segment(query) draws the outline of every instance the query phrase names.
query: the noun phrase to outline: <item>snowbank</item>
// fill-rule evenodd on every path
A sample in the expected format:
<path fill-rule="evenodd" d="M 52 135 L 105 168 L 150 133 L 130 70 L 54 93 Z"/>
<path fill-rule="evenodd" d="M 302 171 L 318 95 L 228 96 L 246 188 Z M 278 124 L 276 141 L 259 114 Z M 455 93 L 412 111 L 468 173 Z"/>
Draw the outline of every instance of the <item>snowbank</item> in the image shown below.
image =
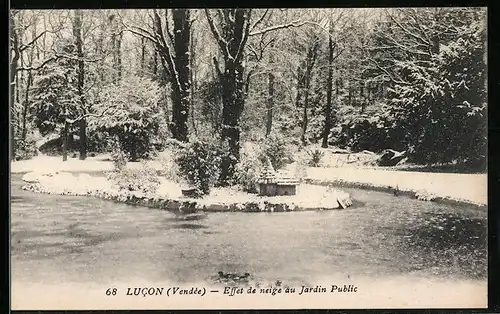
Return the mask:
<path fill-rule="evenodd" d="M 46 173 L 33 173 L 24 174 L 23 179 L 27 184 L 22 188 L 33 192 L 64 195 L 71 195 L 92 196 L 139 205 L 184 212 L 190 212 L 199 210 L 208 211 L 245 211 L 249 212 L 274 211 L 291 211 L 327 209 L 335 209 L 352 205 L 349 194 L 344 192 L 321 186 L 304 185 L 299 186 L 297 195 L 291 196 L 263 197 L 227 188 L 213 189 L 210 195 L 197 199 L 181 196 L 181 186 L 171 181 L 162 180 L 157 192 L 153 195 L 148 195 L 135 191 L 119 191 L 117 187 L 105 177 L 93 176 L 86 174 L 74 175 L 68 172 Z"/>
<path fill-rule="evenodd" d="M 487 174 L 481 174 L 432 173 L 427 172 L 397 171 L 378 169 L 336 168 L 308 168 L 307 172 L 306 181 L 310 183 L 328 185 L 328 184 L 355 187 L 380 189 L 388 191 L 398 191 L 410 193 L 419 198 L 429 200 L 451 200 L 478 205 L 487 205 Z"/>
<path fill-rule="evenodd" d="M 420 199 L 433 200 L 443 199 L 483 206 L 487 204 L 487 174 L 479 174 L 436 173 L 426 172 L 388 170 L 381 168 L 361 168 L 342 166 L 344 167 L 329 167 L 319 168 L 307 167 L 304 179 L 309 183 L 323 185 L 337 185 L 380 190 L 392 192 L 395 188 L 402 192 L 406 192 Z M 11 162 L 11 173 L 36 172 L 90 172 L 109 171 L 113 170 L 113 164 L 103 156 L 90 157 L 83 161 L 71 158 L 63 163 L 61 157 L 38 156 L 30 160 Z M 148 163 L 155 169 L 161 169 L 161 162 L 157 160 Z M 140 167 L 141 163 L 127 163 L 127 168 L 135 168 Z M 160 187 L 159 191 L 165 189 L 172 192 L 172 188 Z M 297 165 L 290 164 L 291 169 Z M 238 197 L 237 193 L 230 196 Z M 224 196 L 226 200 L 229 196 Z"/>

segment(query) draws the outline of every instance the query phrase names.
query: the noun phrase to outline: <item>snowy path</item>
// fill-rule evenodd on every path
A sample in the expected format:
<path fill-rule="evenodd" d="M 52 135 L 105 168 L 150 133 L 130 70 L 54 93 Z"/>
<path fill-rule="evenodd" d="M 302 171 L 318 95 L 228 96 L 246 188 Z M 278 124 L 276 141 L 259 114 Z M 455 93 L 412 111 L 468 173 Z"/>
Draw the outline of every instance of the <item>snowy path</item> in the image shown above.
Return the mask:
<path fill-rule="evenodd" d="M 343 168 L 308 168 L 306 178 L 326 182 L 331 182 L 340 180 L 351 183 L 369 184 L 377 187 L 398 186 L 400 190 L 413 191 L 425 191 L 439 197 L 457 199 L 485 205 L 487 204 L 487 174 L 481 174 L 432 173 L 428 172 L 398 171 L 381 169 L 365 168 L 341 167 Z M 16 173 L 34 171 L 52 172 L 59 171 L 89 172 L 94 171 L 108 171 L 113 169 L 113 164 L 102 156 L 86 158 L 85 162 L 71 157 L 64 163 L 60 157 L 38 156 L 30 160 L 11 162 L 11 173 Z M 127 166 L 132 168 L 139 167 L 141 163 L 128 163 Z M 159 162 L 152 161 L 152 167 L 159 166 Z"/>

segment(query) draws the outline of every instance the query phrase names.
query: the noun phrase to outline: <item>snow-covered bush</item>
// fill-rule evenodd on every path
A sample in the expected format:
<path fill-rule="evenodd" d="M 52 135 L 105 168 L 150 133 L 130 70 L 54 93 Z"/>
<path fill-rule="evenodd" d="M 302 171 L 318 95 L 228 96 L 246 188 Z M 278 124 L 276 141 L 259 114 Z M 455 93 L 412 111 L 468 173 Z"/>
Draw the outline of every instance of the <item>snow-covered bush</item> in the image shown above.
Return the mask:
<path fill-rule="evenodd" d="M 310 157 L 310 159 L 308 163 L 310 167 L 319 167 L 321 162 L 322 157 L 323 159 L 324 154 L 321 150 L 317 149 L 313 150 L 315 151 L 307 151 L 307 152 Z"/>
<path fill-rule="evenodd" d="M 219 177 L 223 152 L 220 145 L 215 144 L 213 139 L 209 140 L 195 139 L 183 148 L 180 148 L 176 161 L 179 167 L 180 172 L 191 185 L 197 189 L 197 194 L 200 195 L 208 194 L 211 186 L 213 186 L 217 181 Z"/>
<path fill-rule="evenodd" d="M 38 155 L 38 150 L 36 146 L 36 140 L 34 134 L 31 132 L 27 132 L 26 137 L 24 140 L 22 138 L 16 137 L 16 141 L 15 142 L 16 146 L 15 153 L 15 158 L 16 160 L 20 160 L 29 159 L 37 155 Z"/>
<path fill-rule="evenodd" d="M 179 166 L 176 162 L 175 158 L 176 150 L 171 151 L 173 148 L 167 148 L 167 150 L 163 152 L 159 153 L 159 155 L 157 159 L 161 166 L 160 173 L 161 176 L 170 181 L 176 182 L 178 183 L 183 181 L 180 175 L 180 171 Z"/>
<path fill-rule="evenodd" d="M 263 165 L 262 160 L 262 149 L 259 147 L 248 147 L 245 149 L 243 149 L 240 157 L 240 161 L 236 164 L 235 175 L 236 181 L 241 187 L 245 191 L 251 193 L 258 193 L 257 187 L 259 175 Z"/>
<path fill-rule="evenodd" d="M 111 143 L 111 156 L 115 170 L 120 171 L 125 167 L 128 160 L 128 155 L 122 148 L 120 143 L 117 139 L 113 139 Z"/>
<path fill-rule="evenodd" d="M 376 152 L 380 152 L 386 149 L 405 150 L 403 126 L 385 113 L 376 113 L 370 116 L 360 116 L 344 123 L 341 131 L 334 143 L 341 147 L 347 147 L 356 152 L 367 150 Z"/>
<path fill-rule="evenodd" d="M 151 194 L 155 192 L 159 186 L 160 182 L 155 170 L 146 164 L 142 164 L 138 169 L 133 169 L 123 168 L 122 170 L 113 172 L 108 175 L 108 180 L 112 181 L 116 185 L 120 191 L 139 191 L 146 194 Z"/>
<path fill-rule="evenodd" d="M 90 120 L 90 127 L 102 131 L 106 131 L 112 136 L 117 136 L 120 142 L 122 149 L 129 154 L 130 161 L 135 161 L 140 158 L 145 158 L 149 157 L 153 145 L 153 141 L 160 129 L 160 124 L 165 123 L 163 111 L 159 104 L 160 90 L 158 84 L 148 79 L 135 77 L 129 77 L 125 80 L 122 80 L 119 85 L 111 85 L 104 88 L 101 98 L 101 102 L 97 107 L 102 107 L 100 111 L 103 112 L 107 110 L 103 116 Z"/>
<path fill-rule="evenodd" d="M 265 160 L 266 156 L 271 162 L 271 163 L 276 170 L 284 167 L 287 163 L 293 162 L 292 158 L 292 154 L 283 135 L 276 133 L 271 133 L 263 142 L 263 148 L 261 158 Z"/>

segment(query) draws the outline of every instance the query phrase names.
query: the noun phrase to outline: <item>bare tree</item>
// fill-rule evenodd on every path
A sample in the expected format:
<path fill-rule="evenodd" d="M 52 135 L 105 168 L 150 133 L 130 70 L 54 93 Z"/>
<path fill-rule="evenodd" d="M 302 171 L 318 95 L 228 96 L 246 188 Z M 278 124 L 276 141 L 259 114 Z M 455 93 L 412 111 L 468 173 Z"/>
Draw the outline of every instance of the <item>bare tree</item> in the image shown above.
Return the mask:
<path fill-rule="evenodd" d="M 169 76 L 172 89 L 172 99 L 173 103 L 171 124 L 170 129 L 174 138 L 186 142 L 188 141 L 188 126 L 189 110 L 191 106 L 191 95 L 190 40 L 192 23 L 190 10 L 186 9 L 172 9 L 173 31 L 170 30 L 169 19 L 169 10 L 164 10 L 164 24 L 160 13 L 156 10 L 152 11 L 152 17 L 153 21 L 152 30 L 135 25 L 127 27 L 130 32 L 146 38 L 152 42 L 161 58 L 161 62 L 168 71 Z"/>
<path fill-rule="evenodd" d="M 214 12 L 207 9 L 204 10 L 211 30 L 223 59 L 224 67 L 221 69 L 219 60 L 215 57 L 212 58 L 217 72 L 220 84 L 222 88 L 223 115 L 222 128 L 222 140 L 228 142 L 231 155 L 223 160 L 222 164 L 221 179 L 221 183 L 225 183 L 232 176 L 235 164 L 240 160 L 240 118 L 245 104 L 246 88 L 244 72 L 245 72 L 244 57 L 246 45 L 249 37 L 264 34 L 276 30 L 304 25 L 298 21 L 276 25 L 257 29 L 265 17 L 268 11 L 264 11 L 252 24 L 252 9 L 219 9 Z"/>

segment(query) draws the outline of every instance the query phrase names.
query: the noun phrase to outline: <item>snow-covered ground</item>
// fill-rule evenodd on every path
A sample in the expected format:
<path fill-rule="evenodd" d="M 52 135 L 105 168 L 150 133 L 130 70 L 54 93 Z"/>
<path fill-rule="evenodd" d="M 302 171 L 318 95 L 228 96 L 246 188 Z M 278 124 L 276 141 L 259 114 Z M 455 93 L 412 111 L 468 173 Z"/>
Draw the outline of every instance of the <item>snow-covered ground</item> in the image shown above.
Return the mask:
<path fill-rule="evenodd" d="M 34 191 L 52 194 L 67 195 L 117 195 L 115 196 L 133 194 L 138 197 L 157 198 L 167 200 L 190 201 L 191 199 L 183 196 L 181 192 L 182 186 L 174 182 L 161 178 L 159 187 L 154 194 L 148 195 L 139 192 L 119 191 L 112 181 L 103 176 L 91 176 L 85 173 L 75 174 L 68 172 L 60 172 L 45 174 L 41 172 L 29 172 L 23 176 L 23 180 L 36 185 L 27 188 Z M 302 209 L 333 209 L 339 207 L 338 200 L 349 206 L 351 203 L 349 194 L 332 188 L 316 185 L 303 184 L 298 187 L 297 195 L 269 197 L 246 193 L 233 188 L 212 188 L 210 194 L 194 201 L 208 207 L 233 204 L 239 205 L 249 203 L 257 203 L 284 204 Z"/>
<path fill-rule="evenodd" d="M 308 167 L 306 173 L 306 179 L 316 180 L 324 182 L 333 182 L 341 180 L 345 182 L 367 184 L 380 187 L 397 187 L 401 190 L 426 192 L 439 197 L 456 199 L 486 205 L 487 201 L 487 174 L 481 174 L 433 173 L 429 172 L 399 171 L 381 169 L 348 167 L 342 167 L 316 168 Z M 41 155 L 29 160 L 11 162 L 11 173 L 18 173 L 34 171 L 39 172 L 54 172 L 59 171 L 78 172 L 109 171 L 113 169 L 113 163 L 104 156 L 90 157 L 83 161 L 70 157 L 66 162 L 62 162 L 62 158 Z M 160 170 L 162 164 L 157 161 L 150 161 L 149 165 Z M 133 168 L 140 167 L 141 163 L 128 163 L 127 167 Z"/>
<path fill-rule="evenodd" d="M 429 193 L 438 197 L 451 198 L 457 200 L 463 200 L 483 205 L 487 205 L 487 174 L 432 173 L 428 172 L 398 171 L 393 170 L 344 167 L 342 168 L 307 168 L 307 179 L 316 180 L 325 182 L 338 181 L 342 181 L 350 183 L 360 183 L 367 184 L 379 187 L 387 187 L 398 188 L 405 191 L 420 191 Z"/>

